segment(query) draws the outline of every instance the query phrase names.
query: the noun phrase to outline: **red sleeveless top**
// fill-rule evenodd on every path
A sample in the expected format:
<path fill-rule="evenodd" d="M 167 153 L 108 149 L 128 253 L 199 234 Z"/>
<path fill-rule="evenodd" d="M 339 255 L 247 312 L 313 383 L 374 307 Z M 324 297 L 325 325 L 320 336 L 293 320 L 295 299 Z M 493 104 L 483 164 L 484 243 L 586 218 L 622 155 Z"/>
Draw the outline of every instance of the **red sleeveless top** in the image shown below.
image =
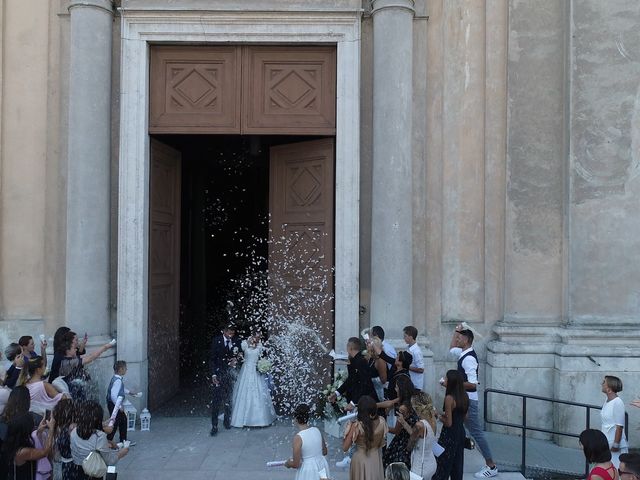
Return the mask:
<path fill-rule="evenodd" d="M 589 473 L 587 480 L 592 480 L 594 475 L 597 475 L 602 478 L 606 480 L 606 479 L 615 480 L 617 476 L 616 474 L 616 470 L 615 466 L 611 465 L 611 466 L 605 469 L 605 468 L 597 466 L 592 469 Z"/>

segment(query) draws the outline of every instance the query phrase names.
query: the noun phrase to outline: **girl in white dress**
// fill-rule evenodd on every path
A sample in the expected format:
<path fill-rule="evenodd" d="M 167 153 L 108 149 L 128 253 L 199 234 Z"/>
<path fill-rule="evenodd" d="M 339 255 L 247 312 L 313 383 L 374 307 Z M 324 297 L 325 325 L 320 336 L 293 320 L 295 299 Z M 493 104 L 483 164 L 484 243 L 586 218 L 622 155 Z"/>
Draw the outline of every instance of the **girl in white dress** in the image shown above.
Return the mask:
<path fill-rule="evenodd" d="M 433 447 L 436 442 L 435 432 L 436 428 L 436 423 L 433 404 L 430 395 L 421 391 L 412 396 L 411 401 L 413 407 L 421 421 L 416 423 L 410 439 L 409 446 L 414 445 L 411 456 L 411 471 L 424 479 L 429 480 L 435 474 L 437 467 L 436 459 L 433 453 Z"/>
<path fill-rule="evenodd" d="M 310 410 L 309 406 L 305 404 L 301 404 L 295 410 L 293 414 L 294 418 L 294 423 L 300 431 L 294 436 L 293 443 L 293 457 L 285 461 L 286 468 L 294 468 L 298 470 L 296 474 L 295 480 L 308 480 L 329 479 L 329 467 L 325 457 L 327 454 L 327 447 L 320 431 L 315 427 L 309 427 L 308 423 L 310 415 Z"/>
<path fill-rule="evenodd" d="M 241 428 L 245 426 L 254 427 L 262 427 L 271 425 L 275 419 L 276 415 L 270 393 L 264 375 L 257 371 L 258 361 L 264 348 L 260 341 L 260 334 L 255 334 L 242 342 L 241 347 L 244 354 L 244 362 L 236 381 L 233 394 L 231 423 L 233 427 Z"/>
<path fill-rule="evenodd" d="M 623 401 L 617 394 L 622 391 L 623 387 L 622 381 L 618 377 L 612 376 L 605 376 L 602 385 L 602 391 L 607 397 L 601 411 L 601 418 L 602 424 L 601 429 L 607 438 L 611 452 L 613 465 L 617 468 L 619 467 L 619 454 L 628 452 L 628 444 L 624 430 L 625 420 L 625 406 Z"/>

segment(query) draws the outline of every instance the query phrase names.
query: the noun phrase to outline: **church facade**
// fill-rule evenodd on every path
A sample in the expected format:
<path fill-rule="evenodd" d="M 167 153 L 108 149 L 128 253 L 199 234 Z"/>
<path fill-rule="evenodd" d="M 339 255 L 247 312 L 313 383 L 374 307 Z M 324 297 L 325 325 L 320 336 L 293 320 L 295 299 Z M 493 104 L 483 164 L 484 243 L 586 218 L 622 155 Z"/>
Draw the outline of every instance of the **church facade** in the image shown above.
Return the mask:
<path fill-rule="evenodd" d="M 172 394 L 149 386 L 180 363 L 178 323 L 186 281 L 178 273 L 185 270 L 185 175 L 194 143 L 247 141 L 247 150 L 268 151 L 272 162 L 264 192 L 285 189 L 281 200 L 266 192 L 263 205 L 271 219 L 313 251 L 304 266 L 325 264 L 333 305 L 319 309 L 326 339 L 339 350 L 361 329 L 381 324 L 394 344 L 402 346 L 402 327 L 416 325 L 426 358 L 426 390 L 441 393 L 436 381 L 452 363 L 447 354 L 453 326 L 464 320 L 483 335 L 475 341 L 481 360 L 481 386 L 588 403 L 601 403 L 600 382 L 604 374 L 619 375 L 628 386 L 640 383 L 640 35 L 640 8 L 634 0 L 564 2 L 553 0 L 120 0 L 2 1 L 0 253 L 0 336 L 3 346 L 24 334 L 52 336 L 56 328 L 66 324 L 96 345 L 117 337 L 117 357 L 128 361 L 130 380 L 158 398 Z M 546 405 L 537 407 L 542 427 L 569 428 L 584 417 Z M 491 398 L 492 411 L 509 412 L 502 419 L 520 421 L 512 399 Z M 114 359 L 112 355 L 97 362 L 106 378 Z M 269 258 L 292 253 L 268 251 Z"/>

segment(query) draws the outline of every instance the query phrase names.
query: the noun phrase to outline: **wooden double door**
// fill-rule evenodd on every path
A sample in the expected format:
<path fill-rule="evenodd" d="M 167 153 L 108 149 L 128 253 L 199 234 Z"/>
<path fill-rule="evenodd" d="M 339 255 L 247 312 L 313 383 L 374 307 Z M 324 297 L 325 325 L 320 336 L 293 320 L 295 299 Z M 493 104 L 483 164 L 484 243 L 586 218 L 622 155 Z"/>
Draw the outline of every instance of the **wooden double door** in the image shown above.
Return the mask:
<path fill-rule="evenodd" d="M 332 50 L 325 48 L 323 59 L 317 60 L 318 49 L 309 47 L 287 49 L 270 47 L 212 47 L 207 51 L 188 48 L 169 47 L 158 47 L 152 54 L 151 75 L 150 133 L 247 133 L 332 135 L 335 130 L 335 113 L 326 104 L 335 108 L 335 91 L 322 86 L 322 77 L 330 67 Z M 269 162 L 269 205 L 270 219 L 268 264 L 272 314 L 285 319 L 291 316 L 305 318 L 327 346 L 333 344 L 334 186 L 334 138 L 322 138 L 271 147 Z M 152 137 L 150 145 L 150 215 L 148 344 L 149 376 L 149 406 L 154 409 L 178 392 L 180 375 L 179 351 L 180 271 L 181 152 Z M 260 65 L 260 75 L 251 69 L 251 65 Z M 254 72 L 259 78 L 245 76 L 246 72 Z M 271 85 L 273 93 L 266 93 L 265 85 Z M 311 88 L 314 78 L 319 86 Z"/>

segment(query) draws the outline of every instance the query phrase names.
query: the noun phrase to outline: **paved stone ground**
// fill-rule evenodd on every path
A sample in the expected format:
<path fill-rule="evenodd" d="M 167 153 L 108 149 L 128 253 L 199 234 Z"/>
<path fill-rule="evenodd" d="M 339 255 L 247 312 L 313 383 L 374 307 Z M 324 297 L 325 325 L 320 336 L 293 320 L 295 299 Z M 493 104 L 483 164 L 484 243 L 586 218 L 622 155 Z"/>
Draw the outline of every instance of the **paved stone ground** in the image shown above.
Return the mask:
<path fill-rule="evenodd" d="M 289 420 L 283 420 L 268 428 L 221 430 L 216 437 L 209 437 L 209 419 L 203 416 L 169 417 L 154 415 L 150 432 L 129 432 L 129 439 L 138 443 L 131 450 L 128 456 L 118 463 L 118 480 L 213 479 L 217 480 L 228 479 L 238 480 L 259 479 L 294 479 L 296 471 L 279 468 L 266 469 L 266 461 L 287 459 L 291 454 L 291 439 L 296 431 Z M 348 480 L 348 470 L 335 468 L 334 463 L 342 458 L 339 440 L 327 436 L 329 448 L 329 461 L 333 480 Z M 471 480 L 473 475 L 484 463 L 478 451 L 465 451 L 465 480 Z M 522 480 L 521 474 L 502 472 L 498 480 Z"/>

